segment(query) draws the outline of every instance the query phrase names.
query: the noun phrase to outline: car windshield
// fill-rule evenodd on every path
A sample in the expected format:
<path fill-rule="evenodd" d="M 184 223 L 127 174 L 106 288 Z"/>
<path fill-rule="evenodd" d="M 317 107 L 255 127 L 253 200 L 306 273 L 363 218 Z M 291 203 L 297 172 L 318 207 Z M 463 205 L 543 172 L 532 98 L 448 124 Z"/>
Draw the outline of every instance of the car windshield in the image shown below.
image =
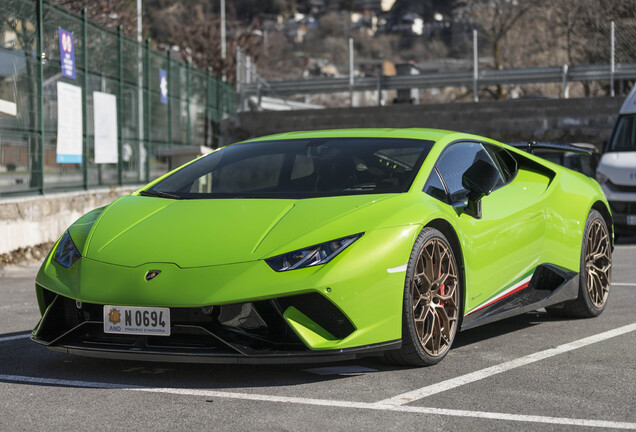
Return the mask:
<path fill-rule="evenodd" d="M 141 194 L 177 199 L 218 198 L 306 198 L 310 197 L 407 192 L 423 161 L 433 145 L 432 141 L 409 139 L 381 138 L 317 138 L 288 140 L 249 142 L 232 145 L 212 153 L 194 162 L 164 179 Z"/>
<path fill-rule="evenodd" d="M 619 116 L 618 122 L 608 147 L 608 152 L 626 152 L 624 151 L 636 152 L 636 114 L 624 115 Z"/>

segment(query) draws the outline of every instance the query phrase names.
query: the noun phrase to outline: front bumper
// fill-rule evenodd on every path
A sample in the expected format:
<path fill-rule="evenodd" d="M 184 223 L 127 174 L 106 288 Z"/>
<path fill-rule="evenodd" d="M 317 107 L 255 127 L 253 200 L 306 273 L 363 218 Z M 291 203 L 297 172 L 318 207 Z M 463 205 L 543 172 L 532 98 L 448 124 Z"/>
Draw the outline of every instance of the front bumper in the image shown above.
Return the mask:
<path fill-rule="evenodd" d="M 122 267 L 83 258 L 66 270 L 48 257 L 37 276 L 36 290 L 43 317 L 33 333 L 33 340 L 58 351 L 110 358 L 141 358 L 152 360 L 224 362 L 234 363 L 255 362 L 325 361 L 350 358 L 375 352 L 399 348 L 401 336 L 401 314 L 405 273 L 386 271 L 407 263 L 411 247 L 420 227 L 415 225 L 377 230 L 367 233 L 329 264 L 305 269 L 276 273 L 263 261 L 257 261 L 208 267 L 182 268 L 170 263 L 150 263 L 135 267 Z M 170 307 L 172 320 L 171 332 L 174 336 L 114 336 L 103 333 L 103 305 Z M 149 282 L 143 276 L 151 270 L 160 270 L 161 274 Z M 215 311 L 212 315 L 204 316 L 203 309 Z M 253 323 L 248 326 L 236 324 L 241 320 Z"/>
<path fill-rule="evenodd" d="M 319 362 L 348 359 L 377 354 L 389 349 L 398 349 L 401 344 L 400 340 L 340 350 L 310 351 L 286 321 L 286 311 L 293 311 L 296 317 L 311 321 L 327 331 L 324 335 L 331 339 L 343 339 L 356 330 L 350 322 L 333 304 L 319 294 L 305 294 L 262 301 L 201 308 L 171 308 L 171 336 L 108 334 L 103 332 L 103 305 L 83 303 L 43 290 L 42 295 L 47 306 L 44 316 L 32 334 L 32 340 L 55 351 L 86 356 L 122 359 L 180 362 L 231 363 L 270 363 Z"/>
<path fill-rule="evenodd" d="M 615 231 L 622 233 L 636 233 L 636 201 L 613 201 L 609 201 L 610 207 L 612 211 L 613 222 L 615 227 Z"/>

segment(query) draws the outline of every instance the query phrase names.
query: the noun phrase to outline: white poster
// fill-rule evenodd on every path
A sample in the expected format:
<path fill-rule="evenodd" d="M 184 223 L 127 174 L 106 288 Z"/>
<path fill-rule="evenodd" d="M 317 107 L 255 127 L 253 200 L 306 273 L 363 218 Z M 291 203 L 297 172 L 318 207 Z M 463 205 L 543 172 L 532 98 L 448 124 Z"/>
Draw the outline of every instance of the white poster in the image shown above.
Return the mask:
<path fill-rule="evenodd" d="M 96 164 L 107 163 L 118 163 L 118 144 L 117 121 L 117 101 L 115 95 L 98 92 L 93 92 L 94 122 L 94 130 L 95 144 L 94 151 Z"/>
<path fill-rule="evenodd" d="M 83 136 L 82 113 L 82 88 L 59 81 L 57 83 L 57 140 L 56 163 L 82 163 Z"/>

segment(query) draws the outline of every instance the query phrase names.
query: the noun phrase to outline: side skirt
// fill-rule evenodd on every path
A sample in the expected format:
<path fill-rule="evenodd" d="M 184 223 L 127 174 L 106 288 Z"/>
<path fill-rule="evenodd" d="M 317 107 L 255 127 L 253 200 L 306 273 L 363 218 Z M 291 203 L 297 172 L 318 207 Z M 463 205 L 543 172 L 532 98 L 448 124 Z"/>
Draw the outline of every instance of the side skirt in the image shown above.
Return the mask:
<path fill-rule="evenodd" d="M 537 267 L 530 281 L 526 287 L 487 306 L 466 314 L 463 319 L 461 331 L 535 310 L 577 298 L 579 289 L 579 274 L 565 270 L 552 264 L 542 264 Z"/>

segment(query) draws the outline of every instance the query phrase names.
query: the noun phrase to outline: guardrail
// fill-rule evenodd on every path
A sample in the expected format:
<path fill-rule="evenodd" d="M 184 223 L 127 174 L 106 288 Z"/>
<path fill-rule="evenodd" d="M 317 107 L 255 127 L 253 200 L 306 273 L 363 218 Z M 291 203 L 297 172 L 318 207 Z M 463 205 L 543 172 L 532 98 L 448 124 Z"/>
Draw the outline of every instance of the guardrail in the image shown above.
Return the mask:
<path fill-rule="evenodd" d="M 485 86 L 505 84 L 552 83 L 557 82 L 562 83 L 566 94 L 568 82 L 613 80 L 636 79 L 636 63 L 616 64 L 613 71 L 610 64 L 596 65 L 582 65 L 572 66 L 493 70 L 484 70 L 479 72 L 476 80 L 478 86 Z M 353 91 L 388 90 L 399 90 L 417 88 L 456 87 L 471 87 L 476 83 L 472 71 L 446 72 L 412 75 L 365 77 L 355 77 Z M 242 84 L 241 91 L 241 97 L 272 95 L 282 96 L 286 95 L 346 92 L 350 92 L 350 84 L 348 76 L 340 78 L 323 78 L 311 80 L 268 82 L 259 81 L 256 83 Z"/>

